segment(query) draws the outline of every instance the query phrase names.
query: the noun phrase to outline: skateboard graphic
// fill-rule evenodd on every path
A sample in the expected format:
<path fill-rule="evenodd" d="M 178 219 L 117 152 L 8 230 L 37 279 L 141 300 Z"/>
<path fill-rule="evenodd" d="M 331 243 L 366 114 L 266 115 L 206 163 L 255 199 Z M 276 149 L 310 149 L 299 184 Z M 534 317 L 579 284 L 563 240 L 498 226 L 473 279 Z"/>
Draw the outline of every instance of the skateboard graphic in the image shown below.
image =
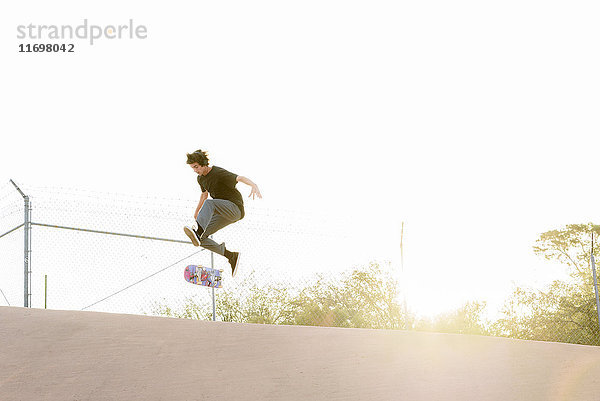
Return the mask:
<path fill-rule="evenodd" d="M 218 269 L 210 268 L 199 265 L 188 265 L 185 269 L 184 274 L 185 280 L 193 284 L 209 287 L 222 288 L 222 269 Z"/>

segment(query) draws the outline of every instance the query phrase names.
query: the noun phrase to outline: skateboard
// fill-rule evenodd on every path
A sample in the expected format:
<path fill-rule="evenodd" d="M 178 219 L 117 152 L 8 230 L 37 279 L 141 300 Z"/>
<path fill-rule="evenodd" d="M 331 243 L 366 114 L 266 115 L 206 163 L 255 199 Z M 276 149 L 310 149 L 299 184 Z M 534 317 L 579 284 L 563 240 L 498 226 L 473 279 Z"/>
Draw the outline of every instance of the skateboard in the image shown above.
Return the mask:
<path fill-rule="evenodd" d="M 199 265 L 188 265 L 184 271 L 184 276 L 186 281 L 194 284 L 209 287 L 222 288 L 222 275 L 223 269 L 218 269 L 210 268 Z"/>

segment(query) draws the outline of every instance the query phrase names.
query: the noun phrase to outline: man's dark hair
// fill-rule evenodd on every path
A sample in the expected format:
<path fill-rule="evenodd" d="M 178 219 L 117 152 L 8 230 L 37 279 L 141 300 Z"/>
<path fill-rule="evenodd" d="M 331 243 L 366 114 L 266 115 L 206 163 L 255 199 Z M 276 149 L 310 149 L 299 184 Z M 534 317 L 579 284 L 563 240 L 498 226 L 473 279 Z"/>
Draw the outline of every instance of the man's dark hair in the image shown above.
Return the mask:
<path fill-rule="evenodd" d="M 192 153 L 188 153 L 187 156 L 187 164 L 190 164 L 197 163 L 201 166 L 208 166 L 209 162 L 208 155 L 206 151 L 202 151 L 201 149 L 197 150 Z"/>

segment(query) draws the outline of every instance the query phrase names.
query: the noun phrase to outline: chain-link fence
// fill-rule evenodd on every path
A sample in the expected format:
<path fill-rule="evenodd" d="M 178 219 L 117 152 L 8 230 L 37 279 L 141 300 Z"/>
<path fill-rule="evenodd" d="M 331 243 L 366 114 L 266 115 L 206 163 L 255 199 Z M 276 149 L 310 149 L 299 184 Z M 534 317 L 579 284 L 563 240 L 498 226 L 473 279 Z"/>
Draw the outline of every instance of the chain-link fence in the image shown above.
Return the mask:
<path fill-rule="evenodd" d="M 341 274 L 361 261 L 361 249 L 342 220 L 332 216 L 266 209 L 248 205 L 245 219 L 214 234 L 214 239 L 219 242 L 225 241 L 228 249 L 242 251 L 242 260 L 239 274 L 232 280 L 228 261 L 216 254 L 213 262 L 209 251 L 193 246 L 183 232 L 183 226 L 193 224 L 192 216 L 197 200 L 171 199 L 113 194 L 62 188 L 20 186 L 31 199 L 31 307 L 60 309 L 102 311 L 109 312 L 183 315 L 193 304 L 204 319 L 212 316 L 212 298 L 210 289 L 186 283 L 183 274 L 185 266 L 195 264 L 223 269 L 223 289 L 216 289 L 217 319 L 226 320 L 229 307 L 224 301 L 249 302 L 262 290 L 265 296 L 285 287 L 289 303 L 318 279 L 331 284 L 342 278 Z M 3 185 L 0 189 L 0 281 L 0 305 L 23 306 L 23 228 L 23 198 L 11 185 Z M 263 296 L 262 303 L 274 302 Z M 249 318 L 238 315 L 237 320 Z"/>
<path fill-rule="evenodd" d="M 163 315 L 204 319 L 213 317 L 212 289 L 187 283 L 182 275 L 186 265 L 195 264 L 223 269 L 223 288 L 215 290 L 216 319 L 226 321 L 423 330 L 457 333 L 494 335 L 525 339 L 600 345 L 600 334 L 594 287 L 586 237 L 596 226 L 582 225 L 543 234 L 539 247 L 539 255 L 564 261 L 572 273 L 570 281 L 558 280 L 548 287 L 537 289 L 518 288 L 507 296 L 505 306 L 494 322 L 486 321 L 483 303 L 472 302 L 457 310 L 431 319 L 416 319 L 406 304 L 397 268 L 385 263 L 368 263 L 372 256 L 362 251 L 369 247 L 352 221 L 347 223 L 335 216 L 267 209 L 248 205 L 245 219 L 216 233 L 213 238 L 219 242 L 225 241 L 228 249 L 242 251 L 240 273 L 232 280 L 227 259 L 198 247 L 193 247 L 181 228 L 193 223 L 192 214 L 197 201 L 103 193 L 66 188 L 26 187 L 22 190 L 31 198 L 31 300 L 30 307 L 60 309 Z M 0 305 L 22 306 L 24 297 L 24 199 L 11 184 L 2 184 L 0 190 Z"/>
<path fill-rule="evenodd" d="M 23 278 L 24 270 L 24 240 L 21 230 L 24 223 L 24 202 L 22 197 L 8 181 L 0 186 L 0 261 L 1 265 L 0 274 L 0 305 L 19 305 L 23 306 L 24 294 Z"/>
<path fill-rule="evenodd" d="M 592 345 L 600 345 L 600 318 L 598 311 L 596 289 L 593 272 L 594 268 L 591 257 L 591 248 L 582 243 L 577 243 L 576 247 L 581 249 L 582 260 L 578 263 L 579 270 L 575 269 L 568 280 L 556 280 L 542 289 L 522 288 L 516 288 L 503 307 L 501 318 L 489 325 L 491 334 L 531 340 L 561 342 Z M 568 251 L 564 249 L 566 256 Z"/>
<path fill-rule="evenodd" d="M 590 223 L 586 224 L 570 224 L 541 234 L 533 247 L 533 252 L 546 260 L 560 263 L 565 273 L 561 277 L 535 287 L 518 285 L 516 276 L 512 293 L 507 293 L 503 305 L 492 320 L 486 317 L 486 303 L 475 301 L 469 302 L 457 310 L 439 315 L 432 319 L 416 321 L 416 329 L 453 333 L 493 335 L 528 340 L 560 342 L 591 345 L 600 345 L 600 315 L 598 311 L 598 297 L 594 258 L 598 258 L 598 247 L 593 246 L 594 240 L 600 235 L 600 227 Z"/>

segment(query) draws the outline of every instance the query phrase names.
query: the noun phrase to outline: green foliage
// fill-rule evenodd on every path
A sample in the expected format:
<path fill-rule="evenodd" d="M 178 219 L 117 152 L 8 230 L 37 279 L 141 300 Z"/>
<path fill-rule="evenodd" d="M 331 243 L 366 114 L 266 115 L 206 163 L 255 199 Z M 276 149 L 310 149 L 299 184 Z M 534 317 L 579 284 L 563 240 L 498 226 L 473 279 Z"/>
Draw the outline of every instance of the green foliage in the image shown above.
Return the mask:
<path fill-rule="evenodd" d="M 592 233 L 597 240 L 600 233 L 600 226 L 590 223 L 586 224 L 571 224 L 560 230 L 552 230 L 541 234 L 534 247 L 533 246 L 534 253 L 548 260 L 552 260 L 557 261 L 566 265 L 570 276 L 581 283 L 591 283 L 591 271 L 590 254 L 592 246 Z M 598 257 L 598 246 L 594 250 L 594 256 Z"/>
<path fill-rule="evenodd" d="M 254 273 L 231 290 L 223 289 L 218 291 L 216 298 L 216 312 L 220 320 L 230 322 L 327 326 L 365 328 L 398 329 L 410 327 L 412 320 L 398 301 L 398 284 L 389 271 L 384 272 L 378 264 L 373 263 L 367 268 L 354 270 L 340 276 L 338 280 L 321 275 L 313 282 L 301 288 L 291 289 L 280 283 L 270 283 L 265 286 L 257 286 Z M 187 299 L 182 309 L 176 310 L 164 303 L 152 307 L 152 314 L 193 319 L 211 319 L 212 313 L 208 304 L 192 298 Z"/>
<path fill-rule="evenodd" d="M 245 290 L 241 293 L 235 290 L 228 290 L 220 292 L 216 298 L 216 312 L 222 321 L 233 322 L 255 323 L 270 324 L 290 324 L 292 319 L 293 311 L 291 304 L 291 296 L 287 288 L 280 284 L 271 284 L 267 287 L 261 287 L 256 285 L 253 280 L 253 274 L 237 287 Z"/>
<path fill-rule="evenodd" d="M 173 308 L 167 304 L 166 300 L 163 300 L 163 303 L 158 303 L 151 306 L 150 310 L 150 314 L 155 315 L 180 318 L 203 320 L 212 318 L 212 312 L 208 311 L 209 306 L 206 302 L 200 301 L 195 298 L 189 298 L 185 300 L 184 307 L 178 310 Z"/>
<path fill-rule="evenodd" d="M 390 272 L 384 272 L 378 264 L 372 262 L 367 269 L 356 269 L 349 273 L 342 275 L 339 281 L 327 281 L 324 277 L 320 277 L 311 285 L 303 289 L 298 296 L 293 299 L 292 304 L 294 308 L 293 324 L 361 328 L 399 329 L 408 327 L 412 319 L 406 312 L 398 300 L 398 282 L 392 278 Z"/>
<path fill-rule="evenodd" d="M 489 324 L 484 316 L 486 306 L 486 302 L 468 302 L 455 311 L 441 314 L 432 319 L 423 319 L 418 321 L 415 326 L 415 329 L 423 331 L 429 331 L 445 333 L 465 334 L 476 335 L 487 335 L 490 333 L 487 327 Z"/>
<path fill-rule="evenodd" d="M 544 291 L 517 288 L 505 305 L 502 311 L 503 317 L 494 323 L 492 333 L 496 335 L 522 339 L 596 345 L 600 345 L 600 332 L 598 328 L 594 290 L 588 286 L 584 287 L 577 284 L 556 281 Z"/>
<path fill-rule="evenodd" d="M 534 252 L 548 260 L 558 261 L 566 265 L 571 278 L 571 282 L 556 281 L 543 291 L 520 288 L 516 288 L 502 310 L 503 317 L 496 322 L 491 330 L 492 334 L 524 339 L 563 342 L 594 345 L 600 345 L 600 334 L 597 317 L 592 268 L 590 259 L 592 235 L 598 236 L 600 227 L 590 223 L 568 225 L 563 229 L 549 231 L 541 234 L 534 247 Z M 597 252 L 595 247 L 594 252 L 596 258 Z"/>

